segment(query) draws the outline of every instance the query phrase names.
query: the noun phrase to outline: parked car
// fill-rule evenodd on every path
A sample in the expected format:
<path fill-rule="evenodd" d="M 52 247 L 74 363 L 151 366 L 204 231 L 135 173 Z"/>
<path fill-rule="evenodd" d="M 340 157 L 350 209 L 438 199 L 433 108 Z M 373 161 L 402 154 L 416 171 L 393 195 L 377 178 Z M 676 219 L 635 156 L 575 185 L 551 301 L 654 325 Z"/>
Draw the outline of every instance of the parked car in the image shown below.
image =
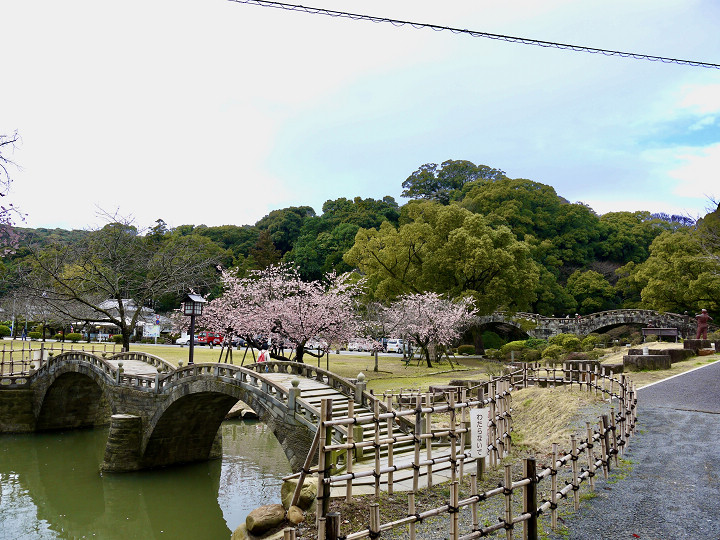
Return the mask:
<path fill-rule="evenodd" d="M 385 348 L 386 352 L 401 353 L 403 352 L 404 344 L 404 340 L 400 339 L 388 339 Z"/>
<path fill-rule="evenodd" d="M 328 347 L 327 341 L 323 340 L 313 339 L 307 341 L 304 348 L 310 350 L 326 350 Z"/>
<path fill-rule="evenodd" d="M 190 336 L 188 335 L 183 335 L 175 341 L 176 344 L 183 345 L 188 345 L 190 341 Z M 195 339 L 194 343 L 197 344 L 199 339 L 195 335 Z"/>
<path fill-rule="evenodd" d="M 214 345 L 218 345 L 222 344 L 224 339 L 222 335 L 218 333 L 211 332 L 207 332 L 203 331 L 198 334 L 197 339 L 197 343 L 202 344 Z"/>
<path fill-rule="evenodd" d="M 347 350 L 350 351 L 363 351 L 365 350 L 364 343 L 360 340 L 353 340 L 348 343 Z"/>

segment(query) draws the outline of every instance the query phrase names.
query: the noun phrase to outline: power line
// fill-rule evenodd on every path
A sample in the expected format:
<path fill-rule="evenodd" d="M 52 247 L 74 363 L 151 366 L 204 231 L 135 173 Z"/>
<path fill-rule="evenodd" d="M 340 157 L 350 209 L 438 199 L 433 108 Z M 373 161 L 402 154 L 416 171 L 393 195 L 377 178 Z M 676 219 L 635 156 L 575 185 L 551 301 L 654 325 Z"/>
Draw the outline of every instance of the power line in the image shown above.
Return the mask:
<path fill-rule="evenodd" d="M 635 59 L 715 69 L 720 69 L 720 64 L 649 55 L 645 54 L 604 49 L 547 41 L 483 32 L 425 23 L 421 23 L 375 16 L 323 9 L 314 7 L 283 3 L 266 0 L 228 0 L 233 2 L 307 13 L 312 14 L 368 21 L 376 23 L 387 23 L 397 26 L 409 26 L 416 29 L 431 29 L 435 31 L 449 31 L 456 34 L 465 34 L 470 36 L 543 47 L 562 49 L 608 56 L 616 56 Z"/>

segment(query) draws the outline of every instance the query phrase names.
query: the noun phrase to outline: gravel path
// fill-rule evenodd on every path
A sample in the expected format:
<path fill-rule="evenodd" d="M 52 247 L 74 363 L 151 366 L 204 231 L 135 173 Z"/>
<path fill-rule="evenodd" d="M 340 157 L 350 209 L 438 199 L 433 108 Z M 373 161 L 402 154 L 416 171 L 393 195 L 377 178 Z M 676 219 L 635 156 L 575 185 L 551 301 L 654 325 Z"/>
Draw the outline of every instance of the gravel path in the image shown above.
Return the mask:
<path fill-rule="evenodd" d="M 566 518 L 564 523 L 570 533 L 552 535 L 558 539 L 605 539 L 610 540 L 639 538 L 645 540 L 720 539 L 720 416 L 720 361 L 638 390 L 638 434 L 631 441 L 624 458 L 632 463 L 625 478 L 614 483 L 599 482 L 596 487 L 598 497 L 583 504 L 579 512 Z"/>

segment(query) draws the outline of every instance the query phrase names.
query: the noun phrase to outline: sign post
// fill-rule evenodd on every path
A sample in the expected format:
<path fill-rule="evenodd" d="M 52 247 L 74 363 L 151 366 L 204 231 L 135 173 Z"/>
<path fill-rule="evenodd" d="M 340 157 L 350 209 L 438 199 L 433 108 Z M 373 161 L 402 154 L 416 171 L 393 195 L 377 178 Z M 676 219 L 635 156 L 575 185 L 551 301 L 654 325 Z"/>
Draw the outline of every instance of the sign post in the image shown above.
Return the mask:
<path fill-rule="evenodd" d="M 477 460 L 478 478 L 482 479 L 482 474 L 484 470 L 485 459 L 488 452 L 489 409 L 485 408 L 470 409 L 471 433 L 471 456 Z"/>

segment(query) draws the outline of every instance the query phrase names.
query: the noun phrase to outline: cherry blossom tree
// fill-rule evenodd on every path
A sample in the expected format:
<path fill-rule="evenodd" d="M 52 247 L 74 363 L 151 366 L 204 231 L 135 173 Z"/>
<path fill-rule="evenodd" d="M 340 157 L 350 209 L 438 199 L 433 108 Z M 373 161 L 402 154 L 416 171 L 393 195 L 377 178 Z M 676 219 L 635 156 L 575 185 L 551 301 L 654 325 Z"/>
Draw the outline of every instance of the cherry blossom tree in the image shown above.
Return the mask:
<path fill-rule="evenodd" d="M 272 357 L 279 358 L 279 348 L 289 344 L 295 351 L 295 361 L 302 362 L 305 354 L 320 357 L 329 349 L 330 344 L 347 341 L 359 331 L 360 323 L 356 308 L 357 297 L 363 292 L 363 282 L 352 279 L 350 274 L 327 274 L 324 280 L 303 281 L 296 268 L 283 264 L 252 272 L 245 278 L 239 278 L 230 271 L 223 272 L 224 293 L 207 305 L 199 324 L 211 330 L 222 332 L 230 330 L 253 346 L 258 348 L 269 342 Z M 321 346 L 315 353 L 305 347 L 310 341 Z"/>
<path fill-rule="evenodd" d="M 432 361 L 430 349 L 433 344 L 443 347 L 450 347 L 461 335 L 463 330 L 470 325 L 476 313 L 473 300 L 469 298 L 464 298 L 457 300 L 449 300 L 434 292 L 419 293 L 402 296 L 389 308 L 393 318 L 397 321 L 398 333 L 406 337 L 409 341 L 422 350 L 428 367 L 432 367 Z"/>

